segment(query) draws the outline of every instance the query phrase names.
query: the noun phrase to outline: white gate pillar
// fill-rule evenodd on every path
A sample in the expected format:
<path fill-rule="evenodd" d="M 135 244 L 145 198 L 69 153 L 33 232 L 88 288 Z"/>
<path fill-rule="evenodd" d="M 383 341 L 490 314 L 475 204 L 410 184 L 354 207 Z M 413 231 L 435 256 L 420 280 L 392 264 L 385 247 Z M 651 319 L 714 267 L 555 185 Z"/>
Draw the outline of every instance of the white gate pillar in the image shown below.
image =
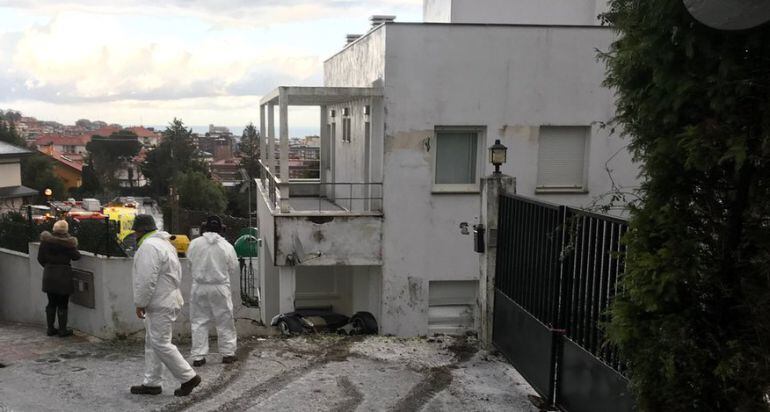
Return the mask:
<path fill-rule="evenodd" d="M 499 174 L 493 174 L 481 179 L 481 205 L 480 222 L 484 225 L 485 231 L 484 241 L 485 245 L 484 252 L 480 254 L 480 277 L 479 292 L 480 326 L 480 339 L 485 349 L 492 349 L 492 334 L 494 315 L 495 276 L 497 252 L 497 237 L 499 206 L 499 196 L 505 194 L 515 194 L 516 190 L 515 177 Z"/>

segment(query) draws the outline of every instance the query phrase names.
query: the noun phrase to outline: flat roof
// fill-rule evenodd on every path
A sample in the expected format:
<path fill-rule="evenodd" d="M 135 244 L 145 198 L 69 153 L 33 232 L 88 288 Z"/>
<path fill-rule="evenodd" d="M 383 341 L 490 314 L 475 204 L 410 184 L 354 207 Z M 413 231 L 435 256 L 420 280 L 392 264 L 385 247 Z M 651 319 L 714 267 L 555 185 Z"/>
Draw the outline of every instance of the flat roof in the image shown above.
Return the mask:
<path fill-rule="evenodd" d="M 0 141 L 0 157 L 18 157 L 27 156 L 33 154 L 33 152 L 25 148 L 19 147 L 3 141 Z"/>
<path fill-rule="evenodd" d="M 16 198 L 36 196 L 40 193 L 36 190 L 25 186 L 21 186 L 16 186 L 6 187 L 0 188 L 0 199 Z"/>
<path fill-rule="evenodd" d="M 260 101 L 260 105 L 271 104 L 278 105 L 281 91 L 285 91 L 288 98 L 288 105 L 299 106 L 310 106 L 333 105 L 348 102 L 355 99 L 371 97 L 383 97 L 383 92 L 381 88 L 367 87 L 317 87 L 295 86 L 280 86 L 264 96 Z"/>

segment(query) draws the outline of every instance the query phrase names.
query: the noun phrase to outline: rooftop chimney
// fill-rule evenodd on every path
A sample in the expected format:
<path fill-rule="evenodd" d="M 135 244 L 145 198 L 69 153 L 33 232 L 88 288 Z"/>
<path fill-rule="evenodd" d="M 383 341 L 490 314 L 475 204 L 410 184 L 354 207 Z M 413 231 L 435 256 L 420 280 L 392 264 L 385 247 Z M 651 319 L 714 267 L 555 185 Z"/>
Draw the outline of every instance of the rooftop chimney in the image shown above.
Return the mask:
<path fill-rule="evenodd" d="M 396 17 L 397 16 L 391 15 L 374 15 L 370 17 L 371 24 L 372 22 L 372 27 L 375 27 L 380 25 L 383 24 L 395 21 Z"/>
<path fill-rule="evenodd" d="M 358 39 L 363 35 L 359 34 L 347 34 L 346 37 L 346 45 L 349 44 L 350 44 Z"/>

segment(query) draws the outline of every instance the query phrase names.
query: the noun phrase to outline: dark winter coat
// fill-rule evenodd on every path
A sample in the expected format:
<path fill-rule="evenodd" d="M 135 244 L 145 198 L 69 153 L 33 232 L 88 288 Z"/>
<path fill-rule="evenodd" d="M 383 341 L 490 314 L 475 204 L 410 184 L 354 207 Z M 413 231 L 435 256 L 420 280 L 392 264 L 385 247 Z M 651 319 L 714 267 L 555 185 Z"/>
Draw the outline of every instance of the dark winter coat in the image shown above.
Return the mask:
<path fill-rule="evenodd" d="M 44 267 L 42 287 L 42 292 L 65 295 L 73 294 L 74 288 L 70 263 L 71 261 L 80 259 L 80 254 L 77 248 L 78 245 L 77 238 L 73 237 L 68 234 L 63 235 L 51 233 L 46 231 L 41 234 L 41 243 L 38 255 L 38 262 Z"/>

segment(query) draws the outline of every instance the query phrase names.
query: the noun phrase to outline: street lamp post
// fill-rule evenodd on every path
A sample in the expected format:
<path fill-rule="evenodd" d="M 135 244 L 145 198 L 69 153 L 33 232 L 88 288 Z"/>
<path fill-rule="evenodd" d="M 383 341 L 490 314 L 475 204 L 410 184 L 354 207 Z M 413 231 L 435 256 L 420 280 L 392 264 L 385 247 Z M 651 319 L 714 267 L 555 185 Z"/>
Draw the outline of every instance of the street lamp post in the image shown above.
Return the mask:
<path fill-rule="evenodd" d="M 488 148 L 489 152 L 489 160 L 495 167 L 494 175 L 501 175 L 500 166 L 506 162 L 507 158 L 507 147 L 501 144 L 500 140 L 496 139 L 494 144 Z"/>

